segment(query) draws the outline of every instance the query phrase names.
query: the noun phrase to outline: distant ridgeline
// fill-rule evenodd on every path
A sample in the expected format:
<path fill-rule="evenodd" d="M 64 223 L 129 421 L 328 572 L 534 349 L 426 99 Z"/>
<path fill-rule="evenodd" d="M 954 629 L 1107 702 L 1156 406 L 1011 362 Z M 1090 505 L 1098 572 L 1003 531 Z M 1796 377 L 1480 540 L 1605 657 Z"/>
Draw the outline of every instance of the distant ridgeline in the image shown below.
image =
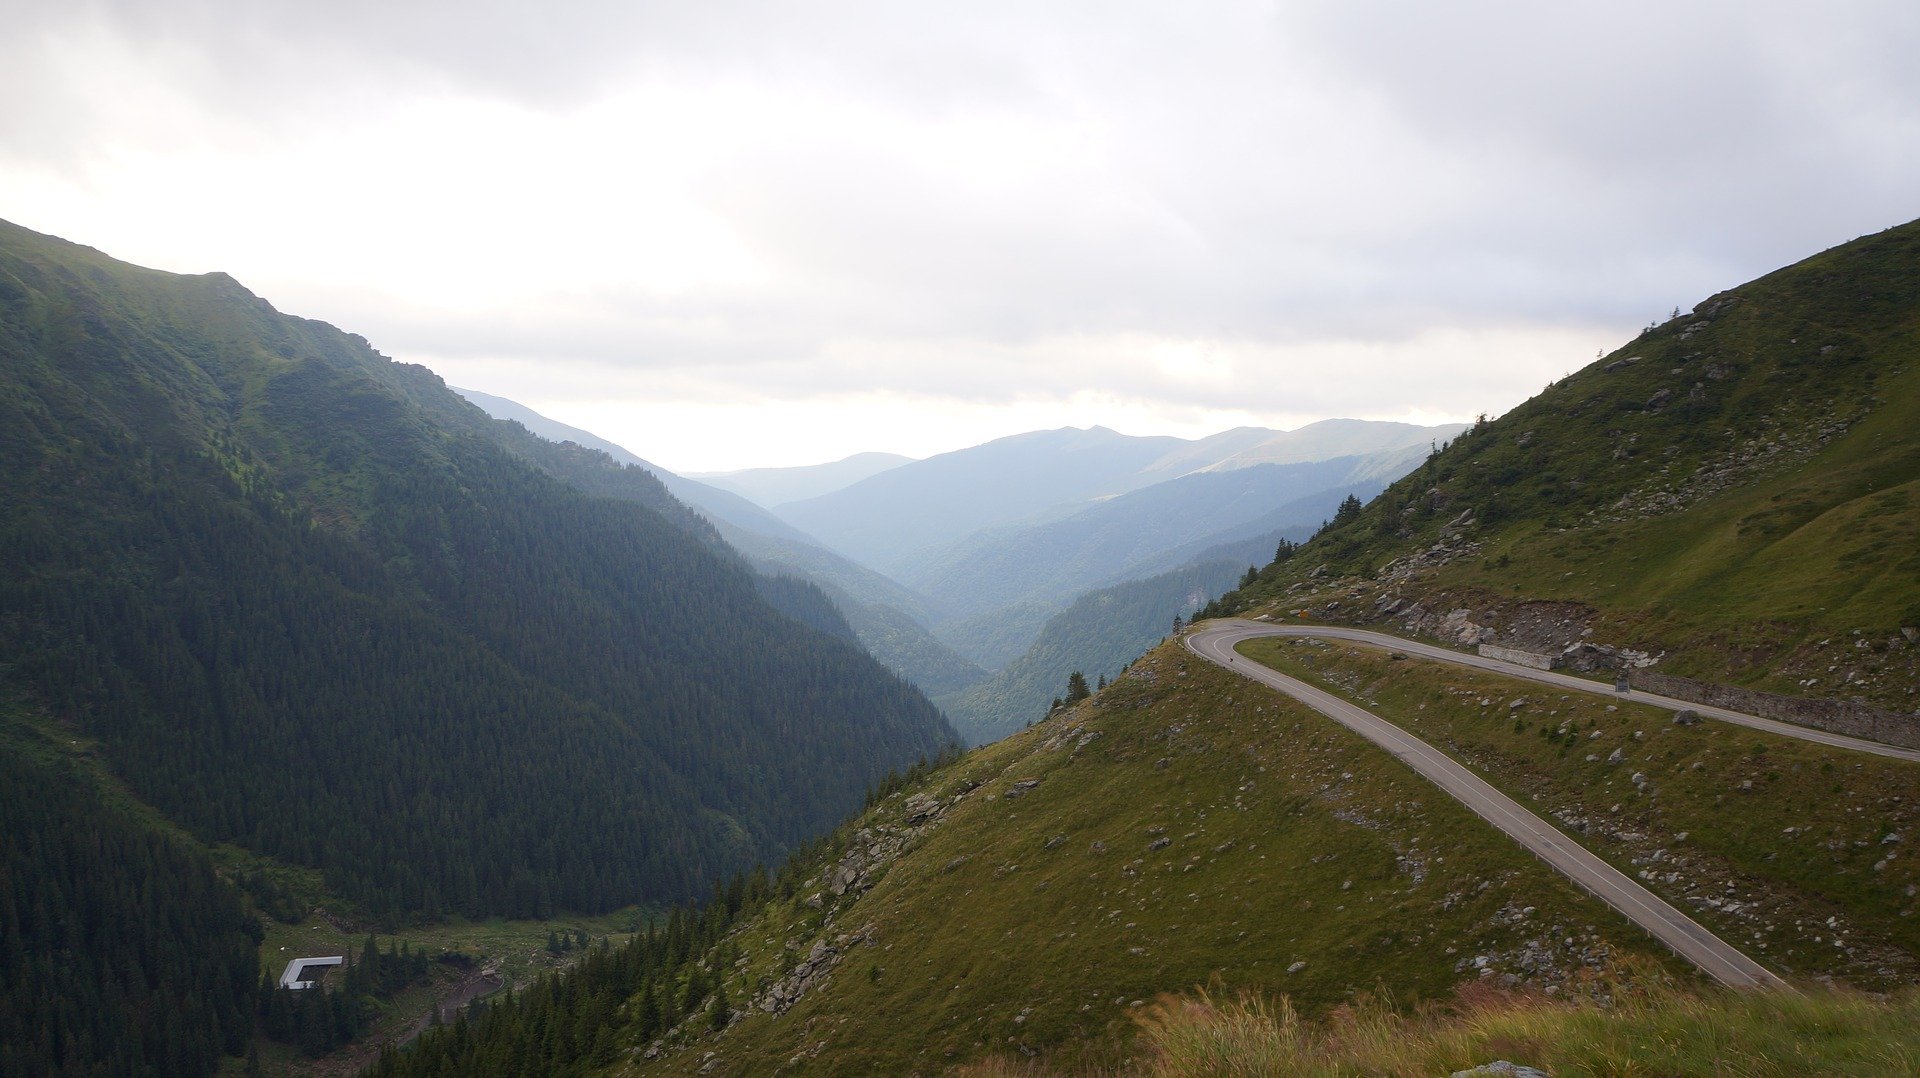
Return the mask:
<path fill-rule="evenodd" d="M 845 817 L 889 771 L 936 753 L 955 736 L 926 698 L 855 647 L 823 598 L 791 580 L 767 586 L 647 473 L 486 417 L 423 368 L 393 363 L 333 326 L 283 315 L 224 275 L 180 276 L 130 267 L 98 252 L 0 223 L 0 684 L 52 719 L 98 738 L 106 758 L 135 794 L 206 841 L 229 842 L 323 870 L 328 888 L 379 916 L 445 912 L 529 916 L 685 900 L 750 864 L 770 861 Z M 813 629 L 774 610 L 770 598 L 812 621 Z"/>

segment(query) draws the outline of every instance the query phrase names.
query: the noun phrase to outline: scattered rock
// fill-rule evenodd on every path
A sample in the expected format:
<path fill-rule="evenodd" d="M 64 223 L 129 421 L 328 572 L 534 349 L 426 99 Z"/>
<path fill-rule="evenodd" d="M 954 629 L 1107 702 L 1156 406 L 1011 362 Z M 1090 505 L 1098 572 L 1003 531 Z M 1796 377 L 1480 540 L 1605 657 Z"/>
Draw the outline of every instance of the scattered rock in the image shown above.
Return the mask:
<path fill-rule="evenodd" d="M 1617 765 L 1624 762 L 1625 759 L 1623 749 L 1617 748 L 1610 753 L 1605 762 L 1610 765 Z"/>
<path fill-rule="evenodd" d="M 1698 725 L 1702 720 L 1698 712 L 1692 709 L 1683 709 L 1675 713 L 1672 721 L 1674 725 L 1686 727 Z"/>
<path fill-rule="evenodd" d="M 1147 850 L 1151 852 L 1166 848 L 1170 845 L 1171 839 L 1163 835 L 1151 841 L 1147 846 Z"/>
<path fill-rule="evenodd" d="M 1291 963 L 1287 968 L 1286 973 L 1293 974 L 1298 973 L 1306 968 L 1307 964 L 1304 960 Z"/>
<path fill-rule="evenodd" d="M 1498 1060 L 1470 1069 L 1453 1072 L 1450 1078 L 1551 1078 L 1548 1072 L 1529 1066 L 1516 1064 L 1506 1060 Z"/>
<path fill-rule="evenodd" d="M 1041 779 L 1026 779 L 1015 782 L 1003 795 L 1007 800 L 1015 799 L 1023 796 L 1041 784 Z"/>
<path fill-rule="evenodd" d="M 916 826 L 936 818 L 942 811 L 940 804 L 925 793 L 918 793 L 907 799 L 903 805 L 903 822 L 910 826 Z"/>

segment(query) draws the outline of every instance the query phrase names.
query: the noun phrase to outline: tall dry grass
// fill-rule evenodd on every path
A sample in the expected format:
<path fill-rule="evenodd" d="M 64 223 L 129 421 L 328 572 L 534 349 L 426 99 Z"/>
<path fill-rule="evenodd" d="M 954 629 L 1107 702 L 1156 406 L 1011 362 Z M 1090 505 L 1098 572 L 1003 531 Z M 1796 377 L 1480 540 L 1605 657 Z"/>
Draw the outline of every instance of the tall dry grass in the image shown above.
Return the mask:
<path fill-rule="evenodd" d="M 1715 1076 L 1920 1075 L 1920 991 L 1889 998 L 1825 989 L 1796 993 L 1689 992 L 1658 985 L 1612 998 L 1558 999 L 1536 995 L 1469 991 L 1452 1005 L 1403 1014 L 1384 1001 L 1363 1001 L 1311 1022 L 1302 1020 L 1284 997 L 1271 1001 L 1247 995 L 1224 1001 L 1205 991 L 1158 1000 L 1141 1018 L 1142 1074 L 1158 1076 L 1441 1076 L 1503 1058 L 1561 1075 L 1710 1075 Z"/>

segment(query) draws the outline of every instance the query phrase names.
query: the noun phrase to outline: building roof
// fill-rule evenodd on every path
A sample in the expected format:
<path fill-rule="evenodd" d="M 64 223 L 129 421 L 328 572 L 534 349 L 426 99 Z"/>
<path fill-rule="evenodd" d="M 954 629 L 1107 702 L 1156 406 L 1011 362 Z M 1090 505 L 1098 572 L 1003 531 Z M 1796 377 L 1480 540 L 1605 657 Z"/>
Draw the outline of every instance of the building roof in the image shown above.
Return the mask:
<path fill-rule="evenodd" d="M 279 981 L 280 986 L 291 989 L 304 989 L 312 987 L 326 968 L 342 965 L 345 961 L 345 956 L 327 956 L 292 959 L 288 964 Z"/>

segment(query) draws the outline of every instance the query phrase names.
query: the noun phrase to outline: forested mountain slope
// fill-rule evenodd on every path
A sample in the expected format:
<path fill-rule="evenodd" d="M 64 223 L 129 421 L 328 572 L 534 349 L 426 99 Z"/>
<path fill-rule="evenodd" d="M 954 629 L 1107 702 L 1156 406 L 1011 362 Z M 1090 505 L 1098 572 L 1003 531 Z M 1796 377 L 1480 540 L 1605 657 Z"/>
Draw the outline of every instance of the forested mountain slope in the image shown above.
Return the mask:
<path fill-rule="evenodd" d="M 241 1055 L 251 1032 L 259 927 L 243 909 L 239 893 L 219 877 L 209 860 L 103 800 L 87 779 L 46 741 L 18 700 L 0 696 L 0 942 L 0 1074 L 94 1073 L 191 1075 L 212 1073 L 223 1055 Z"/>
<path fill-rule="evenodd" d="M 357 336 L 279 313 L 224 275 L 180 276 L 135 268 L 66 242 L 0 224 L 0 650 L 3 687 L 98 738 L 111 765 L 137 794 L 208 841 L 226 841 L 324 870 L 329 889 L 375 913 L 529 914 L 681 899 L 832 826 L 888 770 L 937 751 L 953 734 L 925 699 L 850 643 L 804 627 L 769 607 L 749 569 L 647 473 L 487 418 L 424 369 L 386 361 Z"/>
<path fill-rule="evenodd" d="M 1853 241 L 1710 298 L 1565 379 L 1495 421 L 1481 423 L 1355 515 L 1261 575 L 1229 608 L 1280 611 L 1307 606 L 1326 616 L 1383 618 L 1420 632 L 1556 652 L 1585 643 L 1574 659 L 1739 685 L 1786 695 L 1857 700 L 1895 714 L 1920 709 L 1920 221 Z"/>
<path fill-rule="evenodd" d="M 686 505 L 708 521 L 724 540 L 765 574 L 794 576 L 818 586 L 838 609 L 862 645 L 883 664 L 931 695 L 958 691 L 985 679 L 989 675 L 930 635 L 931 601 L 874 571 L 823 548 L 807 536 L 733 492 L 673 474 L 589 432 L 554 421 L 514 401 L 471 390 L 455 390 L 497 419 L 514 421 L 547 441 L 572 443 L 605 453 L 615 461 L 645 469 Z"/>
<path fill-rule="evenodd" d="M 651 473 L 672 496 L 716 523 L 725 522 L 756 532 L 798 541 L 809 541 L 805 535 L 738 494 L 678 475 L 639 457 L 623 447 L 584 430 L 551 419 L 515 401 L 479 391 L 455 387 L 453 391 L 497 419 L 515 421 L 540 438 L 557 443 L 571 442 L 609 455 L 618 464 L 633 465 Z"/>

